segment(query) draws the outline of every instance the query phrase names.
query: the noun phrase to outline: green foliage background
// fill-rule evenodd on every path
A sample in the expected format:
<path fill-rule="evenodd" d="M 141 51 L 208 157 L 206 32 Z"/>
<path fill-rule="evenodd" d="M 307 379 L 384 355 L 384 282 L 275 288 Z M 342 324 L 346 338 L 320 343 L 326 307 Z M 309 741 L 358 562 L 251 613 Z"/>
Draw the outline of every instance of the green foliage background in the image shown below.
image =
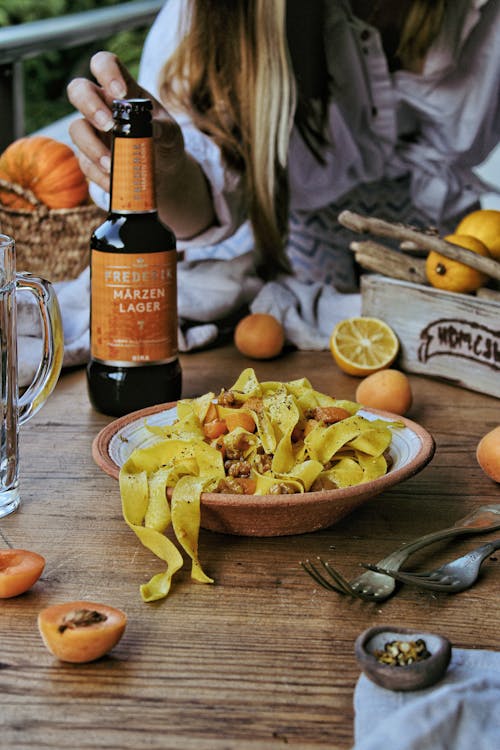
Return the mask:
<path fill-rule="evenodd" d="M 51 51 L 35 58 L 24 61 L 25 109 L 25 125 L 27 134 L 45 126 L 71 112 L 72 108 L 66 97 L 66 84 L 75 76 L 89 76 L 88 65 L 91 55 L 98 50 L 105 49 L 115 52 L 123 61 L 135 76 L 137 72 L 141 51 L 147 28 L 120 32 L 111 38 L 98 40 L 94 43 L 57 51 Z M 14 25 L 46 18 L 55 17 L 120 4 L 124 0 L 0 0 L 0 26 Z"/>

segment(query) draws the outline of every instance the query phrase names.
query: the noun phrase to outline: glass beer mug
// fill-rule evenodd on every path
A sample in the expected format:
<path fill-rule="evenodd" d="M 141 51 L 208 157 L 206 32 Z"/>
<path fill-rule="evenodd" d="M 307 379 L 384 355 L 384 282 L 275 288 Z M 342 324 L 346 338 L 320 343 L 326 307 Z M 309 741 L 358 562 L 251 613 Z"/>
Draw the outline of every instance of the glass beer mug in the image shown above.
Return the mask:
<path fill-rule="evenodd" d="M 61 317 L 58 302 L 52 286 L 49 282 L 26 273 L 16 273 L 15 242 L 10 236 L 0 234 L 0 396 L 1 400 L 0 451 L 0 517 L 6 516 L 17 508 L 20 502 L 19 485 L 19 426 L 36 414 L 48 398 L 56 384 L 61 370 L 64 345 Z M 32 382 L 23 394 L 19 396 L 18 377 L 16 290 L 27 290 L 36 298 L 42 322 L 43 344 L 41 360 Z"/>

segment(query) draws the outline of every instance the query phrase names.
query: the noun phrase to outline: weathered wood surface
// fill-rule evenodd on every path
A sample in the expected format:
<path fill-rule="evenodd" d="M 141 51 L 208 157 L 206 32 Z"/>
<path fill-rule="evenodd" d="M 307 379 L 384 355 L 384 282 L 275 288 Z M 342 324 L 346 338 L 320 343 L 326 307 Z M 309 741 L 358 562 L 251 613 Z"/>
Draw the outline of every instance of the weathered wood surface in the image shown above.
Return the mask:
<path fill-rule="evenodd" d="M 340 224 L 359 233 L 370 233 L 380 237 L 385 237 L 397 240 L 404 243 L 408 248 L 408 243 L 426 251 L 435 251 L 446 257 L 463 263 L 484 273 L 492 279 L 500 280 L 500 262 L 493 258 L 480 256 L 470 250 L 458 246 L 448 242 L 434 233 L 429 233 L 415 229 L 406 225 L 389 222 L 376 217 L 369 217 L 346 210 L 339 214 L 338 219 Z"/>
<path fill-rule="evenodd" d="M 416 283 L 427 284 L 425 265 L 425 260 L 413 257 L 408 257 L 402 253 L 370 240 L 366 241 L 355 241 L 350 244 L 350 249 L 354 252 L 356 260 L 362 268 L 391 277 Z"/>
<path fill-rule="evenodd" d="M 500 291 L 495 289 L 491 289 L 487 287 L 480 287 L 476 293 L 476 297 L 483 299 L 487 299 L 498 302 L 500 303 Z"/>
<path fill-rule="evenodd" d="M 458 384 L 483 393 L 500 397 L 500 300 L 484 298 L 479 299 L 473 295 L 456 294 L 377 275 L 364 275 L 362 279 L 362 311 L 364 315 L 379 317 L 388 323 L 397 334 L 401 347 L 398 363 L 405 371 L 446 378 Z"/>
<path fill-rule="evenodd" d="M 21 430 L 23 506 L 17 513 L 0 521 L 0 544 L 35 549 L 48 559 L 43 577 L 28 594 L 0 603 L 1 643 L 0 670 L 0 747 L 12 750 L 77 748 L 191 750 L 255 750 L 279 748 L 346 750 L 353 742 L 353 692 L 359 673 L 353 650 L 355 638 L 365 627 L 384 623 L 434 630 L 447 636 L 456 647 L 497 649 L 500 611 L 498 562 L 488 561 L 475 588 L 455 596 L 428 594 L 404 586 L 394 598 L 378 605 L 344 598 L 319 588 L 300 568 L 300 559 L 323 555 L 351 578 L 360 573 L 360 561 L 376 561 L 404 541 L 448 525 L 484 503 L 500 503 L 500 488 L 485 476 L 475 461 L 475 447 L 482 434 L 500 423 L 499 400 L 420 376 L 411 376 L 415 402 L 409 415 L 433 433 L 437 446 L 435 457 L 422 473 L 363 506 L 330 530 L 288 538 L 251 539 L 201 532 L 201 558 L 216 582 L 213 586 L 195 585 L 182 570 L 167 600 L 149 606 L 141 602 L 138 587 L 156 568 L 156 562 L 122 521 L 117 483 L 98 469 L 91 459 L 92 438 L 111 419 L 95 413 L 88 403 L 82 370 L 64 374 L 48 404 Z M 125 635 L 109 656 L 90 665 L 61 664 L 44 649 L 35 624 L 38 611 L 49 604 L 77 599 L 103 601 L 125 609 L 130 620 Z M 228 346 L 183 357 L 186 397 L 231 384 L 243 367 L 253 364 L 260 378 L 286 380 L 308 375 L 317 389 L 352 399 L 358 380 L 339 373 L 329 353 L 288 353 L 273 362 L 251 363 Z M 477 545 L 477 538 L 441 544 L 413 559 L 413 563 L 439 563 Z"/>

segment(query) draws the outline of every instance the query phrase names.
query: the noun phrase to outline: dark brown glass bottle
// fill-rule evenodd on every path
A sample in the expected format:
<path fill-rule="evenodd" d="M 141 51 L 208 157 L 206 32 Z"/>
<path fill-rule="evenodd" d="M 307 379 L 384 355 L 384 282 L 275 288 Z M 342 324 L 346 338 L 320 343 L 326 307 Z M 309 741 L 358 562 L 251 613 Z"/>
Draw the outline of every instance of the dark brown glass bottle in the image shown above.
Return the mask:
<path fill-rule="evenodd" d="M 178 358 L 177 329 L 176 240 L 171 230 L 158 220 L 154 188 L 153 153 L 151 114 L 152 104 L 147 98 L 113 101 L 114 130 L 113 135 L 110 208 L 106 221 L 96 229 L 91 238 L 91 327 L 90 360 L 86 371 L 90 401 L 96 409 L 106 414 L 118 416 L 156 404 L 177 400 L 181 396 L 182 374 Z"/>

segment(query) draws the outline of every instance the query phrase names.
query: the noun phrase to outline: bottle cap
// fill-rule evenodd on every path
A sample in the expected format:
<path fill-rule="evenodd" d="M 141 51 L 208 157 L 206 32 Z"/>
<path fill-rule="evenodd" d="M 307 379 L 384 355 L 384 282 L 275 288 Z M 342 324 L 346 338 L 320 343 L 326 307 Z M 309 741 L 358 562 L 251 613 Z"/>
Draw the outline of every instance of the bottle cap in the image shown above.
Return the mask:
<path fill-rule="evenodd" d="M 137 98 L 133 99 L 117 99 L 113 100 L 112 109 L 113 118 L 122 120 L 123 119 L 127 120 L 131 117 L 151 112 L 153 107 L 151 100 L 143 98 Z"/>

